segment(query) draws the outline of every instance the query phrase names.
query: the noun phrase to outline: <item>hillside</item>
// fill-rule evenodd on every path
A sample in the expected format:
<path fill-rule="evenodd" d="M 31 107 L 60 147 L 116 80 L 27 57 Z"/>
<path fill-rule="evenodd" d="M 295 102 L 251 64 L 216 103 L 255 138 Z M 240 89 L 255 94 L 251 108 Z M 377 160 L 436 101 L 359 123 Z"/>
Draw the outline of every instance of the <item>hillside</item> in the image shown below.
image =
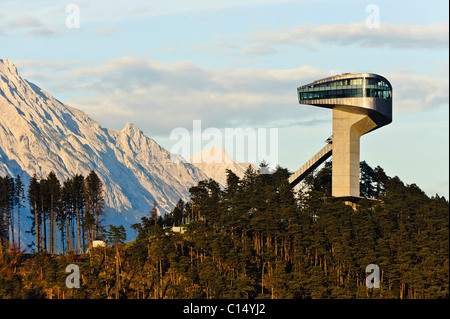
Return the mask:
<path fill-rule="evenodd" d="M 180 234 L 163 228 L 164 224 L 153 216 L 145 216 L 137 226 L 137 240 L 126 244 L 120 229 L 110 228 L 107 234 L 108 247 L 98 249 L 89 254 L 52 256 L 46 253 L 36 254 L 26 257 L 13 248 L 8 253 L 0 251 L 0 298 L 71 298 L 94 299 L 112 298 L 129 299 L 256 299 L 355 299 L 426 299 L 449 298 L 449 214 L 448 201 L 440 196 L 429 197 L 415 185 L 405 185 L 399 178 L 384 175 L 379 167 L 375 169 L 380 174 L 367 177 L 363 182 L 372 184 L 373 200 L 361 200 L 354 209 L 329 195 L 329 181 L 324 177 L 330 174 L 325 167 L 310 180 L 312 190 L 296 198 L 286 180 L 289 172 L 279 167 L 272 175 L 260 175 L 249 170 L 241 180 L 231 173 L 229 189 L 222 189 L 214 182 L 204 180 L 190 190 L 192 201 L 179 206 L 179 217 L 190 220 L 186 233 Z M 65 266 L 75 263 L 81 271 L 80 288 L 72 289 L 65 286 Z M 380 270 L 380 287 L 369 289 L 366 285 L 366 266 L 376 263 Z"/>

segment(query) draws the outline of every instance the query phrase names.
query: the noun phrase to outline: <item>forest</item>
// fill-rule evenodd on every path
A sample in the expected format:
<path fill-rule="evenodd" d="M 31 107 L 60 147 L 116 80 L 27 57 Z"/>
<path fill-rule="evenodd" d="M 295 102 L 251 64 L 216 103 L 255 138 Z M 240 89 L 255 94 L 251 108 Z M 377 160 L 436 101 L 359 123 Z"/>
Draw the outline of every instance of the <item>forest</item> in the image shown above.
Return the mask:
<path fill-rule="evenodd" d="M 397 177 L 388 177 L 380 166 L 373 168 L 361 161 L 361 200 L 355 205 L 349 205 L 331 196 L 331 161 L 308 177 L 301 191 L 293 190 L 287 182 L 289 171 L 278 166 L 272 174 L 259 174 L 268 167 L 263 163 L 257 171 L 249 167 L 242 179 L 227 170 L 227 184 L 224 188 L 212 180 L 205 180 L 190 189 L 190 202 L 180 200 L 170 214 L 158 216 L 156 204 L 139 222 L 131 226 L 135 233 L 135 240 L 127 241 L 124 226 L 102 225 L 103 201 L 100 181 L 93 171 L 88 177 L 76 176 L 59 185 L 52 175 L 40 180 L 33 176 L 26 196 L 31 208 L 29 217 L 34 221 L 30 232 L 35 236 L 38 249 L 28 254 L 11 235 L 11 222 L 25 197 L 17 179 L 5 177 L 0 180 L 0 222 L 2 238 L 0 253 L 0 298 L 147 299 L 326 299 L 376 298 L 381 299 L 426 299 L 449 298 L 449 208 L 447 199 L 438 195 L 429 197 L 415 184 L 407 185 Z M 374 263 L 380 268 L 380 288 L 366 287 L 366 267 Z M 66 266 L 76 264 L 80 270 L 80 288 L 69 288 L 66 284 Z M 106 240 L 107 246 L 92 248 L 92 239 Z M 171 226 L 180 226 L 185 232 L 175 232 Z"/>
<path fill-rule="evenodd" d="M 46 251 L 52 254 L 66 253 L 72 251 L 79 253 L 85 252 L 95 238 L 101 237 L 103 232 L 102 219 L 104 212 L 103 183 L 94 171 L 90 171 L 87 177 L 77 174 L 61 183 L 54 172 L 50 172 L 45 178 L 38 179 L 36 175 L 31 178 L 26 197 L 23 182 L 18 174 L 16 178 L 6 176 L 0 178 L 0 247 L 4 247 L 7 240 L 11 246 L 21 246 L 20 227 L 20 212 L 25 206 L 25 200 L 28 199 L 31 208 L 29 217 L 32 221 L 32 228 L 26 232 L 33 234 L 35 239 L 32 244 L 36 252 Z M 17 231 L 13 226 L 17 224 Z"/>

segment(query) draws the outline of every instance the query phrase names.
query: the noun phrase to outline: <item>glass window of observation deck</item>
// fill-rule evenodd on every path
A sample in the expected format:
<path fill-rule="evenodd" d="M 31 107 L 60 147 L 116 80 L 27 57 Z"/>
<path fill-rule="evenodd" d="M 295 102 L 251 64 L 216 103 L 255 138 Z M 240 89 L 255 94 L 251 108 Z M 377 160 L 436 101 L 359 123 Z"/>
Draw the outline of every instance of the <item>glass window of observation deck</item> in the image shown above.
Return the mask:
<path fill-rule="evenodd" d="M 346 98 L 363 97 L 363 89 L 353 89 L 326 89 L 318 91 L 312 92 L 303 92 L 299 90 L 298 95 L 300 101 L 310 100 L 323 99 L 329 99 Z"/>
<path fill-rule="evenodd" d="M 377 89 L 370 88 L 366 89 L 366 97 L 372 97 L 384 99 L 391 99 L 392 97 L 392 92 L 388 89 Z"/>
<path fill-rule="evenodd" d="M 382 88 L 388 88 L 390 87 L 387 83 L 380 79 L 376 78 L 366 78 L 366 86 L 376 86 Z"/>

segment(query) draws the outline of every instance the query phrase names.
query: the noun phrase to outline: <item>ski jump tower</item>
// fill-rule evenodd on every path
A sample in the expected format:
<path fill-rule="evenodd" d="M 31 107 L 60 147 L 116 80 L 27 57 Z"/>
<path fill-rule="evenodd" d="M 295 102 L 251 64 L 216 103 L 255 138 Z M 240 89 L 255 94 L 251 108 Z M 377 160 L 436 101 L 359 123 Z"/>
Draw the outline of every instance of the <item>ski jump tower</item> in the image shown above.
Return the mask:
<path fill-rule="evenodd" d="M 303 166 L 289 178 L 289 182 L 293 187 L 328 158 L 332 155 L 332 196 L 350 199 L 360 198 L 359 178 L 360 160 L 360 137 L 365 134 L 392 122 L 392 87 L 388 80 L 380 75 L 365 73 L 354 74 L 346 73 L 315 81 L 297 88 L 299 104 L 305 104 L 332 109 L 332 137 L 327 140 L 328 144 L 313 157 Z"/>

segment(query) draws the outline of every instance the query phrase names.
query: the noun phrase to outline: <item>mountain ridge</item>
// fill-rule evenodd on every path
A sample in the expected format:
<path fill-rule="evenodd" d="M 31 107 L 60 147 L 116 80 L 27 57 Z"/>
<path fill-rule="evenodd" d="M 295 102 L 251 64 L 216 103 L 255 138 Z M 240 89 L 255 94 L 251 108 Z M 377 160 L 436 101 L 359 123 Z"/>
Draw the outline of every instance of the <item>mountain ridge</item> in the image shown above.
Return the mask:
<path fill-rule="evenodd" d="M 18 174 L 27 182 L 33 174 L 44 177 L 51 171 L 55 172 L 59 179 L 64 180 L 76 173 L 86 175 L 94 169 L 105 184 L 105 203 L 109 210 L 113 221 L 118 222 L 133 223 L 149 212 L 155 201 L 162 212 L 169 212 L 179 199 L 188 200 L 188 188 L 209 177 L 200 170 L 186 161 L 172 162 L 171 153 L 147 136 L 135 125 L 128 122 L 122 130 L 112 130 L 104 127 L 83 112 L 59 101 L 36 85 L 21 78 L 19 72 L 12 62 L 6 59 L 0 59 L 0 174 L 14 176 Z"/>
<path fill-rule="evenodd" d="M 236 161 L 222 146 L 215 146 L 207 149 L 204 149 L 190 158 L 188 162 L 191 163 L 200 169 L 210 178 L 216 181 L 223 186 L 226 187 L 226 175 L 225 171 L 228 169 L 234 172 L 239 178 L 243 178 L 245 172 L 250 165 L 254 170 L 258 169 L 253 164 Z"/>

